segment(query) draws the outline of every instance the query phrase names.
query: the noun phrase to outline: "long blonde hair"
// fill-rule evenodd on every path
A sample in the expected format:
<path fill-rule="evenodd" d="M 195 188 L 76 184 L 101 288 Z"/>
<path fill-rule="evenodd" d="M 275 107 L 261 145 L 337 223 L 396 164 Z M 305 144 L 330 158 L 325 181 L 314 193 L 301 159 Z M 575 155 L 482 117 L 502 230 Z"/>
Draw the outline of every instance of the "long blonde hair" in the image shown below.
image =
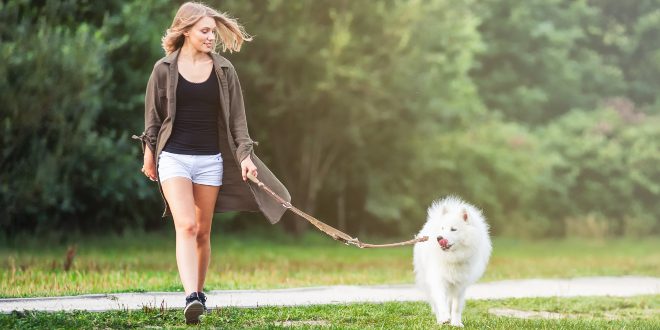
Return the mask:
<path fill-rule="evenodd" d="M 217 37 L 214 41 L 213 49 L 214 53 L 220 43 L 222 46 L 222 51 L 239 51 L 244 41 L 251 41 L 252 37 L 246 33 L 243 27 L 238 23 L 236 19 L 230 17 L 225 13 L 220 13 L 214 9 L 204 4 L 197 2 L 185 2 L 178 10 L 170 27 L 162 38 L 162 47 L 167 55 L 182 47 L 185 39 L 184 32 L 188 30 L 201 19 L 205 17 L 210 17 L 214 19 L 216 23 L 215 33 Z"/>

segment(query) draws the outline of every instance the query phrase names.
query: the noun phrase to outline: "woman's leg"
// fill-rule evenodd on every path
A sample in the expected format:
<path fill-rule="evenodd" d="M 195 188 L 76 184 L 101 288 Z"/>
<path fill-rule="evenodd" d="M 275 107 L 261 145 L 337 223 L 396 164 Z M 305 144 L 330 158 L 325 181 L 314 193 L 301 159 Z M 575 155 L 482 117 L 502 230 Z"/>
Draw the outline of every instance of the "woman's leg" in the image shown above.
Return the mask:
<path fill-rule="evenodd" d="M 200 184 L 193 184 L 193 192 L 196 212 L 196 221 L 198 228 L 196 239 L 197 245 L 198 269 L 197 273 L 198 277 L 196 291 L 203 291 L 207 270 L 209 265 L 211 252 L 210 235 L 213 215 L 218 193 L 220 187 Z"/>
<path fill-rule="evenodd" d="M 186 295 L 190 294 L 197 291 L 198 283 L 198 275 L 199 263 L 197 255 L 197 236 L 199 229 L 196 219 L 196 207 L 193 192 L 193 185 L 190 179 L 182 177 L 174 177 L 162 182 L 162 189 L 173 216 L 176 233 L 176 256 L 179 273 Z"/>

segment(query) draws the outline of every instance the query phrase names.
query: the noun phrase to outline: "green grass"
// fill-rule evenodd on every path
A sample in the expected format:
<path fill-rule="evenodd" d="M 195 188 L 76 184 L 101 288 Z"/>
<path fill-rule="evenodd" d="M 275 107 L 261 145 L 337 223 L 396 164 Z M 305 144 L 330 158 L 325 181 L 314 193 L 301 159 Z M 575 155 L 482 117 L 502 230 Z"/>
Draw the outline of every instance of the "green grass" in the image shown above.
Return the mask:
<path fill-rule="evenodd" d="M 640 296 L 628 298 L 603 297 L 510 299 L 502 300 L 468 301 L 463 316 L 463 322 L 467 329 L 657 329 L 660 324 L 660 296 Z M 437 325 L 428 305 L 422 302 L 404 303 L 330 305 L 299 307 L 226 308 L 215 310 L 204 318 L 198 328 L 238 329 L 242 328 L 269 329 L 291 327 L 302 328 L 371 329 L 431 329 L 450 328 Z M 188 328 L 184 325 L 181 310 L 161 310 L 157 308 L 146 308 L 140 311 L 117 311 L 97 313 L 89 312 L 26 312 L 0 316 L 0 328 L 5 329 L 55 328 L 66 329 L 91 328 Z M 488 311 L 492 308 L 506 308 L 530 311 L 546 311 L 560 313 L 567 318 L 554 320 L 542 319 L 521 319 L 491 315 Z"/>
<path fill-rule="evenodd" d="M 170 230 L 164 233 L 134 234 L 123 237 L 91 237 L 74 240 L 78 250 L 72 268 L 66 273 L 62 268 L 67 244 L 45 244 L 36 239 L 22 242 L 20 248 L 0 247 L 0 297 L 46 296 L 137 291 L 182 291 L 175 260 L 174 232 Z M 298 240 L 278 234 L 274 229 L 273 234 L 230 236 L 214 232 L 212 259 L 205 290 L 231 289 L 274 288 L 344 284 L 392 284 L 413 282 L 411 247 L 383 249 L 360 249 L 338 243 L 318 232 L 312 232 Z M 660 276 L 660 241 L 656 237 L 641 240 L 623 239 L 600 241 L 578 239 L 527 241 L 507 239 L 495 239 L 493 256 L 482 282 L 506 279 L 564 277 L 607 275 L 639 275 Z"/>

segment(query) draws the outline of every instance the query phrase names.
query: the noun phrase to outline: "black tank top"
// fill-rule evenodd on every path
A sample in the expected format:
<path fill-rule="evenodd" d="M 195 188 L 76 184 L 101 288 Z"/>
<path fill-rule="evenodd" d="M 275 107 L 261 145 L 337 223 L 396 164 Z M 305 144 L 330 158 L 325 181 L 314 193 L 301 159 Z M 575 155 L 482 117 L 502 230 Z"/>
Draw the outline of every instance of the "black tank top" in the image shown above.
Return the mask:
<path fill-rule="evenodd" d="M 179 72 L 179 77 L 176 92 L 176 114 L 171 135 L 163 150 L 173 153 L 192 155 L 214 155 L 219 153 L 217 118 L 220 106 L 219 86 L 213 68 L 209 77 L 203 83 L 194 83 L 187 81 Z"/>

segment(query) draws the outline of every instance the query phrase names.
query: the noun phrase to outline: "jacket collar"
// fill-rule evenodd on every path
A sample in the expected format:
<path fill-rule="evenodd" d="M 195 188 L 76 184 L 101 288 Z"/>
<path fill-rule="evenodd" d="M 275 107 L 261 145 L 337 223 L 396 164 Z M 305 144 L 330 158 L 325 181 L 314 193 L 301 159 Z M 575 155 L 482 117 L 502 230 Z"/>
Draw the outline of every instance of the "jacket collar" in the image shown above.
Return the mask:
<path fill-rule="evenodd" d="M 227 59 L 216 53 L 211 53 L 212 58 L 215 66 L 222 67 L 230 67 L 230 63 Z M 163 60 L 163 62 L 168 64 L 175 63 L 180 51 L 180 48 L 166 56 Z"/>

